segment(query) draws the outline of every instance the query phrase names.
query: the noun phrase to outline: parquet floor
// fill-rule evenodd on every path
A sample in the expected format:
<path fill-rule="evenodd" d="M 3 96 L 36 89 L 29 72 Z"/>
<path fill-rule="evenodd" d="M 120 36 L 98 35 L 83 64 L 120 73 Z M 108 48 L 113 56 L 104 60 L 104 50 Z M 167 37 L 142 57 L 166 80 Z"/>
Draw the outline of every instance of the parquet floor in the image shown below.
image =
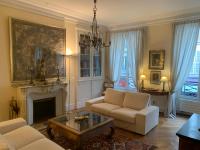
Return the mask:
<path fill-rule="evenodd" d="M 178 138 L 176 135 L 176 133 L 183 124 L 187 121 L 188 117 L 182 116 L 178 116 L 174 119 L 169 118 L 165 118 L 161 116 L 159 120 L 159 125 L 155 128 L 150 131 L 146 136 L 139 135 L 132 132 L 127 131 L 120 129 L 116 129 L 116 133 L 124 135 L 132 139 L 140 140 L 147 144 L 151 144 L 157 146 L 159 150 L 178 150 Z"/>

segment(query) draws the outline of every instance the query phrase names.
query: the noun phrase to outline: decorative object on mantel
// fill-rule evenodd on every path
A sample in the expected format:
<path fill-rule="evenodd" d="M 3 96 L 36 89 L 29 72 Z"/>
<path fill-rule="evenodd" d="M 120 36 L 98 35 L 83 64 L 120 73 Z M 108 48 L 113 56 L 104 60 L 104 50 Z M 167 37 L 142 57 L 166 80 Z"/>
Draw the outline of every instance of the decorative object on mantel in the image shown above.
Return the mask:
<path fill-rule="evenodd" d="M 159 86 L 161 77 L 161 71 L 151 71 L 150 74 L 150 83 L 153 84 L 158 84 Z"/>
<path fill-rule="evenodd" d="M 60 82 L 60 70 L 58 69 L 60 69 L 57 63 L 56 68 L 57 76 L 57 80 L 55 81 Z"/>
<path fill-rule="evenodd" d="M 164 69 L 165 57 L 165 51 L 163 50 L 150 50 L 149 53 L 149 69 L 163 70 Z"/>
<path fill-rule="evenodd" d="M 165 84 L 168 80 L 166 76 L 162 76 L 161 79 L 162 84 L 163 82 L 163 87 L 162 91 L 165 91 Z"/>
<path fill-rule="evenodd" d="M 106 43 L 102 42 L 102 38 L 103 34 L 99 32 L 101 31 L 97 30 L 99 29 L 99 25 L 98 27 L 96 16 L 97 8 L 96 6 L 97 0 L 94 0 L 94 6 L 93 10 L 94 14 L 92 23 L 91 28 L 92 32 L 90 32 L 88 36 L 89 36 L 88 42 L 84 43 L 87 45 L 89 44 L 90 47 L 94 47 L 94 48 L 99 50 L 100 48 L 105 47 L 110 47 L 111 43 L 110 41 L 109 44 L 104 44 Z"/>
<path fill-rule="evenodd" d="M 60 77 L 65 78 L 66 76 L 66 71 L 65 54 L 66 50 L 65 46 L 66 40 L 66 30 L 62 28 L 48 26 L 17 19 L 13 18 L 10 18 L 10 31 L 11 35 L 10 39 L 11 43 L 10 42 L 11 52 L 10 50 L 11 58 L 11 65 L 12 83 L 23 83 L 29 79 L 41 81 L 45 81 L 48 79 L 56 79 L 56 75 L 55 68 L 58 64 L 60 68 L 64 68 L 60 72 Z M 32 73 L 30 73 L 30 67 L 28 72 L 27 70 L 28 66 L 33 68 Z"/>
<path fill-rule="evenodd" d="M 9 112 L 10 119 L 13 119 L 18 117 L 20 112 L 20 109 L 17 101 L 13 96 L 10 102 L 10 112 L 9 110 L 10 114 Z"/>
<path fill-rule="evenodd" d="M 29 84 L 32 84 L 30 85 L 34 84 L 33 79 L 33 74 L 34 72 L 33 67 L 29 67 L 28 65 L 28 70 L 30 73 L 30 80 Z"/>
<path fill-rule="evenodd" d="M 142 74 L 140 77 L 141 81 L 141 89 L 144 89 L 144 79 L 146 79 L 146 75 Z"/>

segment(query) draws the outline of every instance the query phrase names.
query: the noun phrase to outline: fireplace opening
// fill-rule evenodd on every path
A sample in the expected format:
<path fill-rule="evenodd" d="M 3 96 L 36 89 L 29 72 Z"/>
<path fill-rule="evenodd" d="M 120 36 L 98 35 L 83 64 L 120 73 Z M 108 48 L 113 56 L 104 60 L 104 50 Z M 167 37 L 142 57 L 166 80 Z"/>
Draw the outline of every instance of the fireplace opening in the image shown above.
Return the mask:
<path fill-rule="evenodd" d="M 48 98 L 36 100 L 33 101 L 33 123 L 37 123 L 45 121 L 49 120 L 48 119 L 56 116 L 56 98 L 54 97 L 50 97 L 52 98 Z"/>

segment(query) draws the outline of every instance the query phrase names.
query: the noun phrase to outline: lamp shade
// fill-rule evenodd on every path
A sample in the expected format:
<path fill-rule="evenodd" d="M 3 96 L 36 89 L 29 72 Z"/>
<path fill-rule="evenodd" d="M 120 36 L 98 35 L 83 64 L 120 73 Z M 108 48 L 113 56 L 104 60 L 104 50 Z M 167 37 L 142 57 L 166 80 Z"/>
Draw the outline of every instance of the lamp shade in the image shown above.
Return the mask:
<path fill-rule="evenodd" d="M 143 80 L 146 78 L 146 75 L 140 75 L 140 79 Z"/>
<path fill-rule="evenodd" d="M 66 56 L 71 56 L 72 54 L 72 50 L 69 48 L 67 48 L 66 51 Z"/>
<path fill-rule="evenodd" d="M 166 82 L 168 80 L 166 76 L 162 76 L 161 79 L 162 82 Z"/>

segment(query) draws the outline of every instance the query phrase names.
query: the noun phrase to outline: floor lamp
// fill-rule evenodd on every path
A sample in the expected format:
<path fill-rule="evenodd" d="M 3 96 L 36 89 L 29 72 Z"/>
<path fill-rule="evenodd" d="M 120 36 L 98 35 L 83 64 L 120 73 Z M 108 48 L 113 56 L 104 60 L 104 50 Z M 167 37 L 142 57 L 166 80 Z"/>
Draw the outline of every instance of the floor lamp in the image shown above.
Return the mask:
<path fill-rule="evenodd" d="M 68 114 L 70 111 L 70 107 L 71 103 L 70 96 L 70 85 L 71 87 L 70 80 L 70 72 L 71 74 L 70 67 L 70 62 L 72 54 L 72 52 L 70 48 L 67 48 L 66 51 L 66 55 L 69 59 L 68 68 L 69 66 L 69 79 L 68 77 L 69 82 L 68 80 L 69 85 L 69 89 L 68 96 L 69 94 L 68 105 Z"/>

